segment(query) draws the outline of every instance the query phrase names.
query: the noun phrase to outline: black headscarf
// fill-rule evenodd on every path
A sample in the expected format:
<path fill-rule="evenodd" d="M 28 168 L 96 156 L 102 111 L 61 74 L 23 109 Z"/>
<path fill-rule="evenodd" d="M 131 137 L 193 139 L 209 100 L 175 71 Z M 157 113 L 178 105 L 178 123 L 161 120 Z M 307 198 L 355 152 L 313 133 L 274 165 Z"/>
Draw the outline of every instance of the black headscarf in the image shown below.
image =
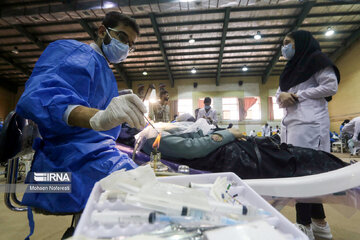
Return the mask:
<path fill-rule="evenodd" d="M 283 71 L 280 76 L 280 83 L 279 83 L 281 91 L 288 91 L 290 88 L 308 80 L 312 75 L 321 70 L 325 68 L 331 66 L 334 70 L 339 84 L 340 80 L 340 73 L 338 69 L 334 64 L 325 54 L 321 52 L 320 46 L 317 40 L 307 31 L 300 30 L 298 31 L 292 32 L 289 36 L 294 39 L 295 43 L 295 54 L 292 59 L 288 61 Z M 331 96 L 324 98 L 328 101 L 331 101 Z"/>

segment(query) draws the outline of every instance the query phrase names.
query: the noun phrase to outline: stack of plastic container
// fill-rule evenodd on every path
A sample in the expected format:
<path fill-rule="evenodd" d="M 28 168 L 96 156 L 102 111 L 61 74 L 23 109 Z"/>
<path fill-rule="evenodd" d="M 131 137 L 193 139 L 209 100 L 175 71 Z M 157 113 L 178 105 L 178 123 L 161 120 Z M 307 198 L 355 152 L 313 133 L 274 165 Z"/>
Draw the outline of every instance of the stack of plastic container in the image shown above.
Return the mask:
<path fill-rule="evenodd" d="M 166 227 L 166 224 L 161 222 L 151 223 L 145 222 L 142 224 L 134 224 L 130 222 L 112 221 L 109 219 L 109 224 L 103 224 L 106 219 L 98 222 L 96 219 L 97 213 L 108 213 L 111 219 L 111 212 L 123 211 L 125 213 L 135 213 L 141 209 L 133 204 L 129 205 L 118 199 L 110 199 L 100 201 L 101 195 L 104 191 L 101 187 L 99 183 L 96 183 L 91 194 L 74 235 L 75 239 L 80 236 L 92 239 L 108 239 L 115 238 L 120 236 L 125 237 L 149 232 Z M 267 220 L 273 227 L 283 234 L 287 235 L 287 239 L 305 240 L 309 239 L 288 220 L 246 184 L 236 175 L 232 173 L 213 173 L 211 174 L 189 175 L 184 176 L 166 177 L 157 178 L 157 181 L 163 183 L 169 183 L 189 187 L 189 185 L 198 186 L 210 184 L 214 183 L 218 177 L 226 177 L 231 184 L 231 194 L 236 195 L 245 206 L 252 206 L 264 210 L 272 216 Z"/>

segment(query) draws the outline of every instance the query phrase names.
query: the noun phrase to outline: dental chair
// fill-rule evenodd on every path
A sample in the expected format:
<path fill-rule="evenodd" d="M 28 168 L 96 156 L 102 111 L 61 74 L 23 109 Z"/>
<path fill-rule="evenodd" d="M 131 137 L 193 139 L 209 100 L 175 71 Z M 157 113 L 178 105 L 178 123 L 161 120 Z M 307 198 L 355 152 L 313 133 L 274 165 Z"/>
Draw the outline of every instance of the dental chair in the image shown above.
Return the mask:
<path fill-rule="evenodd" d="M 19 159 L 24 156 L 34 153 L 32 146 L 35 139 L 41 137 L 36 124 L 30 120 L 23 118 L 14 111 L 12 111 L 7 116 L 4 122 L 4 125 L 0 135 L 0 163 L 7 162 L 6 171 L 6 181 L 4 199 L 5 204 L 11 211 L 24 212 L 28 210 L 28 207 L 23 205 L 16 195 L 16 190 L 18 181 L 19 169 Z M 32 208 L 34 212 L 46 215 L 73 215 L 71 226 L 68 228 L 63 237 L 64 239 L 72 235 L 71 231 L 73 231 L 80 215 L 71 213 L 55 214 L 42 209 Z"/>

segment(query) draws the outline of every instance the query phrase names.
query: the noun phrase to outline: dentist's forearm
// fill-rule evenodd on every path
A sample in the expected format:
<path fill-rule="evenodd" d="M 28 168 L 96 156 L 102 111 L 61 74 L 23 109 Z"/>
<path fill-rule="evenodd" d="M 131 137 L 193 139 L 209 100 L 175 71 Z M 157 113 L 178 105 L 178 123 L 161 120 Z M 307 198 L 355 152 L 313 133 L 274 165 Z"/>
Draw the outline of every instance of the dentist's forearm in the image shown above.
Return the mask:
<path fill-rule="evenodd" d="M 73 109 L 69 115 L 68 122 L 70 126 L 73 126 L 85 128 L 91 128 L 89 121 L 99 110 L 94 108 L 90 108 L 83 106 L 79 106 L 74 109 Z"/>

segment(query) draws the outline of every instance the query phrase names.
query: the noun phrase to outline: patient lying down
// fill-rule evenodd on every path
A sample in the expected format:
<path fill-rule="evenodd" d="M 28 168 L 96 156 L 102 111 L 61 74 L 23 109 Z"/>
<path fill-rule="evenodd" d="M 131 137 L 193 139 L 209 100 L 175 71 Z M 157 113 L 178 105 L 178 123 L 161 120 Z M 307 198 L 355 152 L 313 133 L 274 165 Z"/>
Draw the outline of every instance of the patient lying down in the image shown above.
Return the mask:
<path fill-rule="evenodd" d="M 245 137 L 236 129 L 230 129 L 214 131 L 200 119 L 195 123 L 178 123 L 172 124 L 164 123 L 156 124 L 156 127 L 162 132 L 162 136 L 160 146 L 158 150 L 162 153 L 163 159 L 180 164 L 184 164 L 196 169 L 214 172 L 234 172 L 243 179 L 291 177 L 316 174 L 337 169 L 349 165 L 336 157 L 326 152 L 293 146 L 282 143 L 277 135 L 270 137 Z M 152 150 L 152 145 L 158 133 L 151 128 L 145 128 L 138 136 L 146 139 L 142 149 L 145 153 L 149 154 Z"/>

